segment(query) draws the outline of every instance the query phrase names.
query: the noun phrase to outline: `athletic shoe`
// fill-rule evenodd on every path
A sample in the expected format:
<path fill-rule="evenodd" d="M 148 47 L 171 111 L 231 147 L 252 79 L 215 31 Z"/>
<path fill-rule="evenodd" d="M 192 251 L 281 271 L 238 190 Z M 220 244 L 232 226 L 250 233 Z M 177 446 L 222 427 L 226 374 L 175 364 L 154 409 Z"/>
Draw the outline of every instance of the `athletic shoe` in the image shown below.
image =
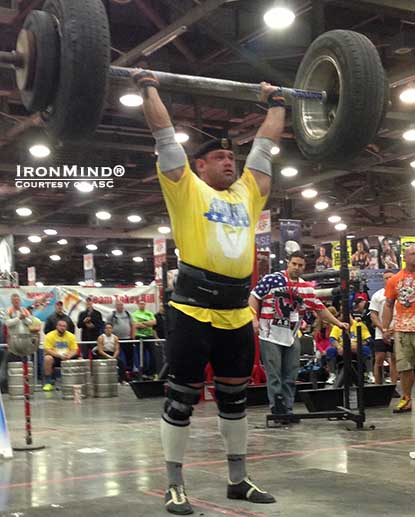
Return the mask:
<path fill-rule="evenodd" d="M 373 373 L 371 372 L 369 372 L 368 375 L 368 383 L 373 384 L 375 384 L 375 378 Z"/>
<path fill-rule="evenodd" d="M 333 373 L 332 372 L 329 376 L 329 377 L 326 382 L 326 383 L 331 385 L 334 384 L 334 383 L 336 379 L 336 375 Z"/>
<path fill-rule="evenodd" d="M 227 496 L 230 499 L 235 499 L 246 500 L 255 503 L 275 503 L 276 501 L 274 497 L 270 494 L 260 489 L 247 477 L 243 481 L 237 484 L 228 483 Z"/>
<path fill-rule="evenodd" d="M 53 391 L 54 388 L 52 384 L 48 383 L 43 386 L 43 391 L 48 392 Z"/>
<path fill-rule="evenodd" d="M 411 412 L 412 408 L 411 399 L 408 399 L 404 397 L 403 396 L 393 411 L 393 413 L 402 413 Z"/>
<path fill-rule="evenodd" d="M 415 459 L 415 451 L 411 452 L 410 451 L 409 455 L 411 459 Z"/>
<path fill-rule="evenodd" d="M 174 514 L 181 515 L 186 515 L 194 513 L 192 507 L 189 502 L 183 485 L 171 485 L 165 494 L 165 506 L 167 511 Z"/>

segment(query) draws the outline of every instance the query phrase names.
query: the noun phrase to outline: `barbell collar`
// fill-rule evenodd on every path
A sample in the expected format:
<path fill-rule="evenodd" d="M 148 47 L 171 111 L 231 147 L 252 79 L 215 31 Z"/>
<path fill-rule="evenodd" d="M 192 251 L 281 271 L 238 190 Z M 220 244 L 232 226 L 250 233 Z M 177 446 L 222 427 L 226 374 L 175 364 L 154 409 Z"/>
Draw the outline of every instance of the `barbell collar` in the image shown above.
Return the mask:
<path fill-rule="evenodd" d="M 159 81 L 161 90 L 177 93 L 185 93 L 193 95 L 199 95 L 253 102 L 258 102 L 261 94 L 261 86 L 258 84 L 244 83 L 221 79 L 216 79 L 204 77 L 183 75 L 156 71 L 150 71 Z M 314 92 L 282 87 L 281 92 L 288 102 L 292 102 L 293 98 L 314 99 L 324 103 L 327 97 L 326 92 Z M 130 79 L 132 70 L 129 68 L 112 66 L 110 69 L 110 77 Z"/>
<path fill-rule="evenodd" d="M 25 61 L 23 56 L 22 54 L 15 51 L 9 52 L 4 51 L 0 51 L 0 65 L 5 65 L 5 67 L 15 66 L 13 67 L 18 68 L 19 68 L 23 66 Z"/>

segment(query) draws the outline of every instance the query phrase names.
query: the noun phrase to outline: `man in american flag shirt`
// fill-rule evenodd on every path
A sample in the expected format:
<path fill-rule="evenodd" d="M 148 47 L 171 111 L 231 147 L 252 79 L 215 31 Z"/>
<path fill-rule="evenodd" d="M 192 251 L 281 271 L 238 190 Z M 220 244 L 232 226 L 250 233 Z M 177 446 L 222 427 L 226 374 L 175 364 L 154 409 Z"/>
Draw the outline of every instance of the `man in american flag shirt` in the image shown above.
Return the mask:
<path fill-rule="evenodd" d="M 263 277 L 252 291 L 249 300 L 250 305 L 261 317 L 254 319 L 254 327 L 260 339 L 261 355 L 267 378 L 268 397 L 272 413 L 280 414 L 284 413 L 288 414 L 292 413 L 295 394 L 295 384 L 298 373 L 300 354 L 300 345 L 298 334 L 302 319 L 306 310 L 314 311 L 319 319 L 337 326 L 347 331 L 349 325 L 341 322 L 331 314 L 317 297 L 311 284 L 300 278 L 305 268 L 305 257 L 301 251 L 296 251 L 290 256 L 286 271 L 272 273 Z"/>

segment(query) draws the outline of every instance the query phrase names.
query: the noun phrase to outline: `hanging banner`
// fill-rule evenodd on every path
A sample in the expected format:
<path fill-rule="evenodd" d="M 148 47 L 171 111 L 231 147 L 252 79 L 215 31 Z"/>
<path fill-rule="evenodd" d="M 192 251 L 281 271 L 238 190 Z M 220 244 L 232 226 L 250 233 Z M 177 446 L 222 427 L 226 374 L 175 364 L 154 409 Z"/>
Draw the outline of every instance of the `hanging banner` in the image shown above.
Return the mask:
<path fill-rule="evenodd" d="M 14 270 L 14 239 L 13 235 L 9 235 L 0 237 L 0 273 L 12 273 Z"/>
<path fill-rule="evenodd" d="M 271 226 L 271 210 L 265 210 L 261 212 L 255 231 L 255 235 L 256 245 L 258 249 L 270 249 L 272 241 Z"/>
<path fill-rule="evenodd" d="M 87 286 L 93 286 L 96 280 L 95 270 L 94 265 L 94 255 L 91 253 L 87 254 L 84 254 L 83 256 L 84 278 Z"/>
<path fill-rule="evenodd" d="M 401 255 L 399 238 L 392 236 L 377 236 L 380 250 L 380 260 L 379 267 L 385 269 L 396 270 L 400 268 L 400 255 Z"/>
<path fill-rule="evenodd" d="M 332 243 L 322 243 L 319 248 L 319 252 L 315 264 L 315 272 L 319 272 L 324 271 L 328 269 L 332 269 Z"/>
<path fill-rule="evenodd" d="M 280 258 L 283 260 L 289 257 L 292 253 L 301 249 L 302 231 L 301 225 L 303 221 L 299 220 L 279 219 L 280 227 Z"/>
<path fill-rule="evenodd" d="M 403 270 L 406 266 L 405 257 L 404 259 L 405 252 L 408 248 L 415 244 L 415 236 L 403 236 L 400 238 L 401 246 L 401 258 L 402 268 Z"/>
<path fill-rule="evenodd" d="M 32 267 L 28 267 L 27 270 L 28 285 L 30 286 L 34 286 L 36 282 L 36 269 L 33 265 Z"/>
<path fill-rule="evenodd" d="M 333 241 L 332 244 L 332 268 L 336 270 L 340 270 L 341 265 L 340 250 L 340 241 Z M 351 261 L 352 254 L 352 250 L 351 241 L 347 239 L 347 247 L 348 263 L 348 267 L 351 268 L 352 266 L 352 259 Z"/>
<path fill-rule="evenodd" d="M 1 392 L 0 393 L 0 456 L 6 459 L 14 457 L 13 455 L 7 423 L 3 402 Z"/>
<path fill-rule="evenodd" d="M 162 237 L 160 238 L 155 238 L 153 241 L 154 266 L 155 277 L 155 281 L 157 285 L 162 285 L 163 275 L 163 265 L 167 260 L 167 252 L 166 239 Z"/>

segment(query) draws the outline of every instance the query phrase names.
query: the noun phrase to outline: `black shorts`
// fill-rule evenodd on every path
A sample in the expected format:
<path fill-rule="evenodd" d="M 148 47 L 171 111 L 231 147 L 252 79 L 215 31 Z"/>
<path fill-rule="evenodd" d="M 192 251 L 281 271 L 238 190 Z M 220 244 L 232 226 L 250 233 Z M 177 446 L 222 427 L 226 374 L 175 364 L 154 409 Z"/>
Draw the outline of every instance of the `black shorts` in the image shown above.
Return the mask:
<path fill-rule="evenodd" d="M 392 339 L 390 343 L 385 342 L 383 339 L 376 339 L 375 342 L 375 354 L 376 352 L 387 353 L 394 353 L 393 341 Z"/>
<path fill-rule="evenodd" d="M 57 367 L 61 367 L 61 359 L 55 357 L 53 358 L 54 360 L 53 366 L 54 368 Z"/>
<path fill-rule="evenodd" d="M 228 330 L 212 327 L 210 323 L 203 323 L 191 317 L 172 307 L 170 316 L 172 327 L 167 339 L 167 358 L 169 366 L 169 373 L 178 381 L 184 383 L 202 383 L 205 378 L 205 367 L 210 361 L 215 375 L 219 377 L 232 377 L 237 378 L 250 377 L 253 369 L 255 350 L 255 343 L 252 322 L 240 328 Z"/>

